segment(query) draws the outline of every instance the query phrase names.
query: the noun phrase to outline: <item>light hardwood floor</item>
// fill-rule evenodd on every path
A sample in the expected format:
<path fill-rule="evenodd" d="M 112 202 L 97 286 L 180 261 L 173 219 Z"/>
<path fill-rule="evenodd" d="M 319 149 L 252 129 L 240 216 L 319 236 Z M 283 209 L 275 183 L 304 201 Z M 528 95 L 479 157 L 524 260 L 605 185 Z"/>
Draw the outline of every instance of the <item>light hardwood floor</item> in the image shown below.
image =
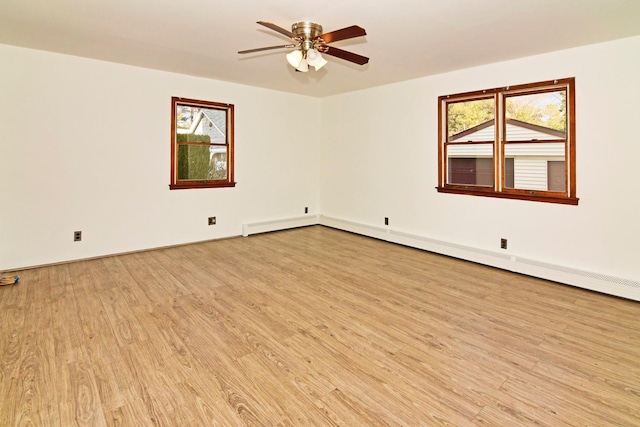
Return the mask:
<path fill-rule="evenodd" d="M 25 270 L 18 285 L 0 287 L 0 425 L 70 426 L 75 425 L 169 426 L 318 425 L 373 426 L 383 425 L 526 426 L 640 426 L 640 303 L 629 301 L 485 267 L 315 225 L 306 228 Z"/>

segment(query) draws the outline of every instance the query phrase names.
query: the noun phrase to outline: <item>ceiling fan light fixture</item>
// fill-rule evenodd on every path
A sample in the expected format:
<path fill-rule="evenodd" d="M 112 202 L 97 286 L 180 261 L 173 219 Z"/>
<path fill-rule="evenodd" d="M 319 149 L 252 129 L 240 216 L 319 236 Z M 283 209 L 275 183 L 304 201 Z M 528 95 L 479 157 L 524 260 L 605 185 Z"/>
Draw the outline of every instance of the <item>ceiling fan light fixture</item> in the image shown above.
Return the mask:
<path fill-rule="evenodd" d="M 323 58 L 320 58 L 320 61 L 315 64 L 314 67 L 316 71 L 320 70 L 323 67 L 329 62 Z"/>
<path fill-rule="evenodd" d="M 309 68 L 308 60 L 303 58 L 295 69 L 301 72 L 308 72 Z"/>
<path fill-rule="evenodd" d="M 306 54 L 307 61 L 310 66 L 314 66 L 321 62 L 322 58 L 322 56 L 318 50 L 314 48 L 312 48 L 307 51 L 307 56 Z"/>
<path fill-rule="evenodd" d="M 287 60 L 291 66 L 297 69 L 300 65 L 303 59 L 303 54 L 301 50 L 294 50 L 286 55 Z"/>

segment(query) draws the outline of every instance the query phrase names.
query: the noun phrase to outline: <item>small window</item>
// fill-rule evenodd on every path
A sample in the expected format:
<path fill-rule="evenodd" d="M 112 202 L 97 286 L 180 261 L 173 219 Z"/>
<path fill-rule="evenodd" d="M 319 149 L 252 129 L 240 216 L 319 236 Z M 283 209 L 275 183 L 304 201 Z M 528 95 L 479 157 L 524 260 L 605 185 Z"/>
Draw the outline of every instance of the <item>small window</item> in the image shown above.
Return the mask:
<path fill-rule="evenodd" d="M 575 181 L 575 123 L 574 78 L 500 88 L 439 97 L 439 183 L 437 189 L 441 192 L 521 199 L 556 203 L 577 204 Z"/>
<path fill-rule="evenodd" d="M 172 97 L 171 147 L 171 189 L 231 187 L 235 186 L 233 171 L 234 150 L 233 145 L 234 115 L 234 106 L 229 104 Z"/>

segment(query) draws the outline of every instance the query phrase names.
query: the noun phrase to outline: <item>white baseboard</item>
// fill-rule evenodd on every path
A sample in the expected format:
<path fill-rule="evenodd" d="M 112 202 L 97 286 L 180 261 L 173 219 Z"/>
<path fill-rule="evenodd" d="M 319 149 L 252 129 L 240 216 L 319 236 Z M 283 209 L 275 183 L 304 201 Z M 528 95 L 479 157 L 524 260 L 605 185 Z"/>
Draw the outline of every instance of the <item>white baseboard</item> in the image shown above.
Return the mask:
<path fill-rule="evenodd" d="M 293 228 L 315 225 L 319 224 L 319 215 L 305 215 L 303 216 L 295 217 L 265 221 L 250 223 L 246 223 L 242 224 L 242 236 L 246 237 L 250 235 Z"/>
<path fill-rule="evenodd" d="M 424 250 L 498 268 L 603 293 L 633 300 L 640 301 L 640 282 L 615 277 L 607 275 L 524 258 L 516 256 L 470 247 L 433 239 L 426 237 L 394 230 L 387 227 L 379 227 L 322 215 L 319 218 L 319 224 L 326 226 Z"/>

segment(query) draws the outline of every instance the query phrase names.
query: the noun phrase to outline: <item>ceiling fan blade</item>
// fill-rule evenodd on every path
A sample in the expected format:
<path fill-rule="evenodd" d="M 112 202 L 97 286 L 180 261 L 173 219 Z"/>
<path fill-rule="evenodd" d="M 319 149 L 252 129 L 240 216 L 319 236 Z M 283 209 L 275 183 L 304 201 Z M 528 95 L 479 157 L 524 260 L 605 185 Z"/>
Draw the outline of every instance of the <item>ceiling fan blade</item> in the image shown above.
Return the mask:
<path fill-rule="evenodd" d="M 369 62 L 369 58 L 347 51 L 330 46 L 325 46 L 326 50 L 321 51 L 325 54 L 336 57 L 361 65 L 367 64 Z"/>
<path fill-rule="evenodd" d="M 365 29 L 360 27 L 356 25 L 352 25 L 354 26 L 347 27 L 320 35 L 319 37 L 323 39 L 325 43 L 329 43 L 333 42 L 366 35 Z"/>
<path fill-rule="evenodd" d="M 290 38 L 294 38 L 297 36 L 290 31 L 276 25 L 272 23 L 263 21 L 257 21 L 257 23 L 271 29 L 284 35 Z"/>
<path fill-rule="evenodd" d="M 246 50 L 240 51 L 238 51 L 238 54 L 243 54 L 257 52 L 275 49 L 288 48 L 293 48 L 297 45 L 293 44 L 285 44 L 287 45 L 282 45 L 265 47 Z"/>

